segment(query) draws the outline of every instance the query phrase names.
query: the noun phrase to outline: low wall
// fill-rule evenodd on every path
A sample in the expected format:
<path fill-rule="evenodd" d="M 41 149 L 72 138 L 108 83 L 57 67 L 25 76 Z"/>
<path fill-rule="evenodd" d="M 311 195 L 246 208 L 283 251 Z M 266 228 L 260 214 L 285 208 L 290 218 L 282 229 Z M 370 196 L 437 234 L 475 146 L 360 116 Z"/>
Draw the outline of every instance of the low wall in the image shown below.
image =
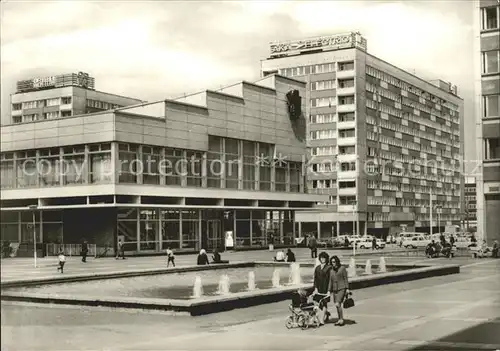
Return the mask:
<path fill-rule="evenodd" d="M 211 296 L 193 300 L 154 299 L 146 298 L 119 298 L 111 297 L 107 298 L 70 295 L 72 296 L 42 294 L 26 292 L 9 292 L 8 287 L 30 286 L 44 284 L 52 284 L 100 279 L 131 277 L 140 275 L 167 274 L 213 269 L 238 268 L 257 266 L 289 266 L 285 263 L 251 262 L 236 264 L 226 264 L 215 266 L 199 266 L 180 268 L 176 270 L 169 269 L 115 273 L 51 279 L 39 281 L 12 282 L 6 285 L 2 284 L 1 300 L 62 304 L 142 309 L 166 311 L 175 314 L 180 313 L 195 316 L 225 311 L 288 300 L 291 298 L 291 294 L 299 288 L 303 288 L 312 291 L 312 284 L 305 284 L 298 286 L 286 286 L 278 288 L 265 289 L 248 292 L 233 293 L 225 296 Z M 414 280 L 435 276 L 439 276 L 459 273 L 461 268 L 457 265 L 429 266 L 388 265 L 388 267 L 397 267 L 404 270 L 357 277 L 350 279 L 350 289 L 355 290 L 370 287 Z M 313 267 L 309 264 L 303 267 Z"/>
<path fill-rule="evenodd" d="M 149 275 L 170 274 L 190 272 L 198 271 L 215 270 L 234 268 L 245 268 L 255 266 L 255 262 L 242 262 L 238 263 L 216 264 L 197 266 L 166 268 L 143 270 L 136 270 L 120 272 L 100 273 L 81 274 L 73 276 L 66 276 L 62 277 L 22 280 L 24 279 L 2 282 L 1 286 L 2 290 L 5 289 L 17 287 L 25 287 L 49 284 L 58 284 L 78 282 L 95 280 L 112 279 Z"/>

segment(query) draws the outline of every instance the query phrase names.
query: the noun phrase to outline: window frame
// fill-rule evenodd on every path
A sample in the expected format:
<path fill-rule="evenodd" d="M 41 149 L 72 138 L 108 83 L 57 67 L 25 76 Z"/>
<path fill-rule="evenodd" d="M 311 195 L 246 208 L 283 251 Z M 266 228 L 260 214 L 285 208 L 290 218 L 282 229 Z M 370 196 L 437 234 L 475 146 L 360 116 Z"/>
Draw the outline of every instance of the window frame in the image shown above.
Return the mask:
<path fill-rule="evenodd" d="M 500 20 L 499 22 L 500 16 L 500 7 L 498 6 L 487 6 L 489 7 L 485 7 L 481 8 L 481 29 L 482 31 L 495 30 L 500 28 Z M 488 28 L 486 28 L 487 22 L 487 15 L 486 17 L 487 10 L 491 10 L 489 9 L 496 9 L 496 27 Z"/>
<path fill-rule="evenodd" d="M 481 52 L 482 70 L 482 74 L 495 74 L 500 72 L 500 49 L 495 49 L 497 50 L 493 50 L 483 51 Z M 496 70 L 492 71 L 488 71 L 487 54 L 489 53 L 493 53 L 491 52 L 496 52 L 497 62 L 496 66 Z"/>
<path fill-rule="evenodd" d="M 491 94 L 487 95 L 483 95 L 482 104 L 483 102 L 482 111 L 482 117 L 485 118 L 495 118 L 500 116 L 500 94 Z M 498 101 L 498 110 L 496 115 L 491 115 L 489 112 L 489 106 L 488 99 L 492 97 L 496 97 Z"/>

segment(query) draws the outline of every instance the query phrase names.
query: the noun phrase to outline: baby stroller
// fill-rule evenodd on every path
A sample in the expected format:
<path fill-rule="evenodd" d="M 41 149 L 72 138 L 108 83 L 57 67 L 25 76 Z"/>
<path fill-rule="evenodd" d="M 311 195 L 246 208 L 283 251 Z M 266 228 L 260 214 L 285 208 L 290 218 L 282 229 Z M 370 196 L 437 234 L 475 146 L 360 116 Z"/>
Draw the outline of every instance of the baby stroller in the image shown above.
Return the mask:
<path fill-rule="evenodd" d="M 288 306 L 292 314 L 288 317 L 285 324 L 288 329 L 299 327 L 303 329 L 306 329 L 310 327 L 320 327 L 320 322 L 318 313 L 322 304 L 329 300 L 329 295 L 317 294 L 307 296 L 305 292 L 297 292 L 292 295 L 292 303 Z"/>

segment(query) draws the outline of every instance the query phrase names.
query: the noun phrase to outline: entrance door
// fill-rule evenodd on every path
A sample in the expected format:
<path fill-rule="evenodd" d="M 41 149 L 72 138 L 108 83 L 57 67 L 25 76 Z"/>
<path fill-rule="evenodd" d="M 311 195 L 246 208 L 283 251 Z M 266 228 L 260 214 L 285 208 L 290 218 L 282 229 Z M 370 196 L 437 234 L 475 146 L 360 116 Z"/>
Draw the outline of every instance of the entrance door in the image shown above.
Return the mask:
<path fill-rule="evenodd" d="M 220 220 L 208 220 L 207 223 L 207 248 L 210 250 L 223 248 L 223 240 L 221 230 L 221 224 Z"/>

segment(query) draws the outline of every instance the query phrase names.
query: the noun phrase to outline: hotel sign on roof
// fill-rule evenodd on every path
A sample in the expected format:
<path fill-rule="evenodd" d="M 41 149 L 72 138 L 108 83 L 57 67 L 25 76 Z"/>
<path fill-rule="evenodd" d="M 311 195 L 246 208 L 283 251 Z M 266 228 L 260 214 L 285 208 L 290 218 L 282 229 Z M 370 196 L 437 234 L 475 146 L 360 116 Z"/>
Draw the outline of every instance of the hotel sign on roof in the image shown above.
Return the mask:
<path fill-rule="evenodd" d="M 363 38 L 360 33 L 353 32 L 349 33 L 328 36 L 312 38 L 302 40 L 281 42 L 274 42 L 270 44 L 271 53 L 271 57 L 278 57 L 296 55 L 320 49 L 325 51 L 332 50 L 357 47 L 366 51 L 366 39 Z"/>
<path fill-rule="evenodd" d="M 17 84 L 17 93 L 27 92 L 60 87 L 71 86 L 76 86 L 85 88 L 90 89 L 95 89 L 95 79 L 87 73 L 81 72 L 76 73 L 72 73 L 52 76 L 44 77 L 39 77 L 26 80 L 18 81 Z"/>

